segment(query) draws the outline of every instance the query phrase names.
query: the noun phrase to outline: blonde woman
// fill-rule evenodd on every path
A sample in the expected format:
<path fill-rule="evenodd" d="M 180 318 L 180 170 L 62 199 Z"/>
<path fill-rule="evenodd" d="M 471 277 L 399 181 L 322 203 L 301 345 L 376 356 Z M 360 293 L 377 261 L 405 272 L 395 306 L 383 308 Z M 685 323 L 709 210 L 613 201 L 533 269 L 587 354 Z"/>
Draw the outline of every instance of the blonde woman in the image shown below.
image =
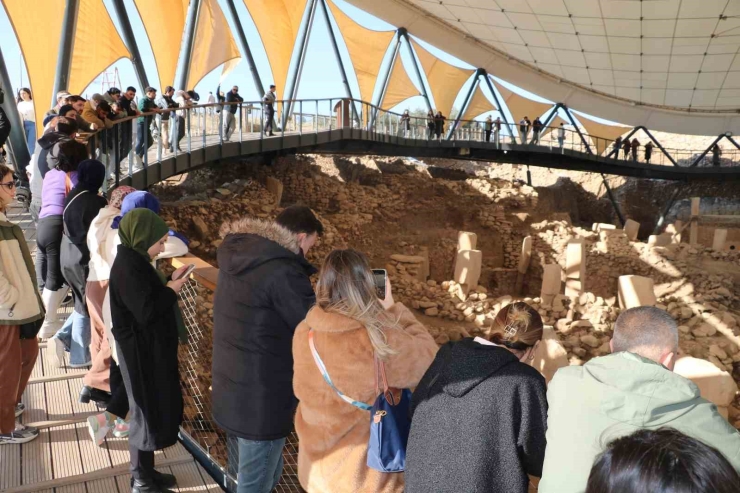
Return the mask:
<path fill-rule="evenodd" d="M 377 299 L 372 272 L 365 256 L 353 250 L 335 250 L 328 255 L 320 272 L 316 292 L 317 302 L 297 328 L 293 340 L 294 372 L 294 390 L 299 402 L 295 419 L 295 427 L 301 444 L 298 461 L 298 473 L 301 486 L 310 493 L 328 492 L 335 493 L 364 491 L 381 492 L 402 492 L 404 488 L 404 473 L 383 473 L 367 467 L 367 448 L 370 432 L 370 417 L 368 413 L 343 400 L 324 379 L 315 362 L 309 344 L 309 333 L 335 387 L 352 400 L 372 405 L 377 395 L 374 365 L 374 354 L 384 361 L 389 387 L 397 389 L 415 387 L 434 358 L 437 348 L 435 341 L 402 303 L 394 303 L 389 282 L 384 300 Z"/>
<path fill-rule="evenodd" d="M 514 493 L 527 493 L 529 483 L 528 475 L 541 477 L 544 458 L 547 408 L 545 379 L 530 365 L 543 335 L 543 323 L 538 312 L 522 301 L 506 306 L 498 313 L 487 338 L 469 338 L 447 344 L 441 348 L 435 360 L 415 390 L 412 400 L 412 424 L 407 450 L 406 493 L 486 491 Z"/>

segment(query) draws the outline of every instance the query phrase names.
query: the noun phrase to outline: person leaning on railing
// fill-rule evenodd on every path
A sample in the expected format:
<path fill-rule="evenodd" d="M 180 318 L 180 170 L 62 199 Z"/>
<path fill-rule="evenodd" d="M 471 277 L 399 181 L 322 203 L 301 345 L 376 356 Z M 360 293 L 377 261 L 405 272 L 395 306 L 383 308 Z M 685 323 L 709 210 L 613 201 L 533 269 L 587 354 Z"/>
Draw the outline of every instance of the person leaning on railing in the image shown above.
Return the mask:
<path fill-rule="evenodd" d="M 170 111 L 163 111 L 161 114 L 161 127 L 159 130 L 159 134 L 162 141 L 162 146 L 165 152 L 170 151 L 170 141 L 169 137 L 170 127 L 170 118 L 173 113 Z M 175 92 L 174 88 L 171 86 L 167 86 L 164 90 L 160 98 L 156 101 L 159 108 L 163 110 L 171 110 L 178 107 L 178 104 L 172 99 Z"/>

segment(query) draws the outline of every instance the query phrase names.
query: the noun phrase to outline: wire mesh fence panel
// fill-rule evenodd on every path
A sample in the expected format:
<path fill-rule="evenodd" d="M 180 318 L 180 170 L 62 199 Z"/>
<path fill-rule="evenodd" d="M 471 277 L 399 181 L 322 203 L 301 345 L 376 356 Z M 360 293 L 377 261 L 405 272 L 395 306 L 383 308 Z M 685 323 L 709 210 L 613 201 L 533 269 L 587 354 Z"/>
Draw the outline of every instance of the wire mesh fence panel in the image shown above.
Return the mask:
<path fill-rule="evenodd" d="M 179 345 L 179 361 L 184 403 L 184 408 L 182 428 L 207 455 L 210 460 L 221 470 L 225 472 L 227 477 L 226 484 L 228 491 L 235 492 L 238 467 L 238 447 L 237 440 L 219 429 L 212 417 L 211 387 L 212 383 L 211 369 L 212 357 L 212 304 L 207 300 L 212 299 L 212 291 L 196 280 L 191 279 L 180 292 L 180 305 L 188 337 L 188 343 Z M 274 491 L 278 493 L 302 493 L 297 474 L 298 442 L 297 434 L 293 433 L 287 439 L 283 452 L 284 466 L 281 478 Z"/>

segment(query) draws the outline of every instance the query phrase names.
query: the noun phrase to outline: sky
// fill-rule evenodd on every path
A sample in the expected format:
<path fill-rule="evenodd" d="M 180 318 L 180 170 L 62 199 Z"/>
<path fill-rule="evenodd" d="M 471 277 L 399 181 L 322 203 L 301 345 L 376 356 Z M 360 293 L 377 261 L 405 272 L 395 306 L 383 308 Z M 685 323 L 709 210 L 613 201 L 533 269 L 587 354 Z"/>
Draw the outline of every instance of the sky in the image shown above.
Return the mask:
<path fill-rule="evenodd" d="M 345 93 L 339 69 L 330 40 L 328 28 L 323 15 L 316 15 L 310 35 L 306 59 L 296 99 L 315 99 L 344 97 Z M 0 6 L 0 45 L 13 87 L 13 94 L 19 87 L 28 86 L 28 78 L 19 47 L 5 11 Z M 243 1 L 235 0 L 235 6 L 262 81 L 268 85 L 272 80 L 270 66 L 261 40 Z M 157 68 L 144 28 L 133 0 L 124 0 L 138 45 L 149 82 L 158 81 Z M 222 82 L 224 89 L 237 84 L 245 101 L 255 101 L 262 97 L 254 87 L 247 62 L 244 58 Z M 341 0 L 334 0 L 335 4 L 360 25 L 369 29 L 385 31 L 395 30 L 395 27 Z M 123 89 L 131 84 L 141 93 L 131 62 L 126 58 L 113 64 L 109 69 L 109 79 L 114 77 L 114 70 L 117 69 L 120 83 L 116 80 L 115 85 Z M 223 69 L 219 67 L 205 77 L 195 88 L 204 103 L 210 90 L 215 93 Z M 359 88 L 346 47 L 339 34 L 337 40 L 352 92 L 355 98 L 359 98 Z M 422 46 L 441 59 L 453 65 L 468 69 L 476 68 L 416 38 Z M 427 109 L 423 97 L 417 96 L 404 101 L 392 110 L 400 113 L 404 110 Z M 404 45 L 401 50 L 401 57 L 410 78 L 419 90 L 419 84 L 408 52 Z M 83 96 L 102 91 L 105 76 L 101 75 L 83 91 Z M 512 85 L 501 79 L 495 79 L 511 90 L 537 101 L 550 102 Z M 469 80 L 457 96 L 455 107 L 460 108 L 463 104 Z M 116 27 L 120 29 L 114 9 L 108 0 L 103 0 Z M 392 51 L 389 46 L 380 74 L 390 61 Z M 375 89 L 374 101 L 380 91 L 379 82 Z M 488 89 L 484 87 L 484 94 L 493 102 Z M 499 117 L 499 111 L 490 112 L 493 118 Z M 610 122 L 590 116 L 594 120 L 606 123 Z M 278 98 L 285 95 L 278 87 Z M 478 117 L 485 120 L 489 112 Z M 218 0 L 225 12 L 225 6 Z M 294 64 L 297 57 L 294 52 Z"/>

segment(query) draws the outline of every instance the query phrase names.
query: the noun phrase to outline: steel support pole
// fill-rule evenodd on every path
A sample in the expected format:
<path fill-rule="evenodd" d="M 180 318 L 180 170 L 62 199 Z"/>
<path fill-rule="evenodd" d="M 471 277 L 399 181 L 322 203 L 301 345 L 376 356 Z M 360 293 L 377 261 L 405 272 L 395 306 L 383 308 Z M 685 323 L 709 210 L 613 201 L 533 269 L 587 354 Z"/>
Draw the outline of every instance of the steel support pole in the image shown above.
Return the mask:
<path fill-rule="evenodd" d="M 416 56 L 411 45 L 410 39 L 407 30 L 404 28 L 399 28 L 398 30 L 399 34 L 405 38 L 408 51 L 410 57 L 415 70 L 420 88 L 421 86 L 422 95 L 427 105 L 428 111 L 432 111 L 432 107 L 430 101 L 423 78 L 422 77 L 421 73 Z"/>
<path fill-rule="evenodd" d="M 475 74 L 473 80 L 471 84 L 460 111 L 455 120 L 452 126 L 449 128 L 448 133 L 446 140 L 451 140 L 464 112 L 469 104 L 475 89 L 479 85 L 480 81 L 481 69 L 478 69 Z"/>
<path fill-rule="evenodd" d="M 292 100 L 296 97 L 303 68 L 305 61 L 308 44 L 318 2 L 323 6 L 323 0 L 313 0 L 307 6 L 308 12 L 308 16 L 301 35 L 299 57 L 291 79 L 291 83 L 285 98 L 286 101 L 283 105 L 283 112 L 281 116 L 281 128 L 284 128 L 291 113 L 292 109 Z M 287 103 L 287 111 L 285 108 Z M 338 55 L 338 48 L 336 52 Z"/>
<path fill-rule="evenodd" d="M 186 85 L 188 81 L 195 34 L 199 15 L 201 0 L 190 0 L 187 15 L 187 23 L 183 35 L 181 46 L 179 64 L 177 72 L 178 74 L 175 85 L 177 89 L 183 90 L 187 90 Z"/>
<path fill-rule="evenodd" d="M 516 144 L 516 132 L 512 128 L 508 121 L 501 104 L 495 91 L 489 75 L 484 71 L 484 78 L 491 93 L 493 97 L 504 124 L 510 134 L 512 142 Z"/>
<path fill-rule="evenodd" d="M 71 63 L 74 40 L 79 2 L 78 0 L 66 0 L 66 5 L 62 25 L 61 37 L 59 47 L 54 88 L 52 96 L 52 107 L 56 106 L 57 102 L 56 97 L 57 92 L 69 89 L 68 85 L 70 76 Z"/>
<path fill-rule="evenodd" d="M 674 204 L 680 190 L 680 187 L 677 186 L 674 191 L 667 204 L 664 210 L 660 216 L 658 221 L 654 229 L 653 234 L 658 235 L 663 226 L 665 219 L 673 205 Z"/>
<path fill-rule="evenodd" d="M 555 103 L 557 104 L 553 107 L 543 123 L 543 129 L 546 129 L 552 121 L 557 114 L 558 109 L 562 107 L 562 103 Z"/>
<path fill-rule="evenodd" d="M 622 227 L 624 227 L 625 221 L 624 217 L 622 214 L 614 197 L 611 189 L 604 174 L 600 173 L 609 199 L 619 220 Z"/>
<path fill-rule="evenodd" d="M 18 111 L 13 92 L 8 71 L 4 60 L 1 47 L 0 48 L 0 86 L 5 92 L 4 102 L 1 106 L 6 115 L 11 128 L 10 134 L 7 142 L 11 157 L 19 176 L 20 181 L 24 183 L 28 183 L 28 179 L 26 173 L 26 168 L 30 160 L 30 155 L 26 140 L 23 122 Z"/>
<path fill-rule="evenodd" d="M 593 152 L 585 137 L 576 123 L 575 120 L 567 106 L 563 105 L 560 106 L 563 108 L 571 123 L 580 137 L 582 142 L 586 148 L 586 149 L 589 154 L 593 154 Z M 618 212 L 621 221 L 624 223 L 624 221 L 621 217 L 621 214 Z M 607 188 L 608 191 L 608 185 Z M 615 206 L 616 209 L 616 203 Z"/>
<path fill-rule="evenodd" d="M 377 117 L 378 109 L 382 103 L 388 87 L 391 73 L 395 65 L 400 48 L 401 37 L 399 33 L 397 33 L 396 45 L 394 47 L 392 57 L 383 77 L 383 82 L 380 93 L 376 101 L 372 119 L 370 125 L 372 127 Z"/>
<path fill-rule="evenodd" d="M 132 27 L 123 0 L 111 0 L 117 16 L 123 37 L 124 42 L 132 56 L 131 61 L 142 92 L 149 86 L 148 80 L 136 39 L 133 33 Z M 161 94 L 164 92 L 164 88 L 159 88 Z"/>
<path fill-rule="evenodd" d="M 712 149 L 719 141 L 726 137 L 726 135 L 722 134 L 715 139 L 703 153 L 690 164 L 690 167 L 694 167 L 698 165 L 698 164 Z"/>
<path fill-rule="evenodd" d="M 671 162 L 674 166 L 678 166 L 678 164 L 672 156 L 665 150 L 661 144 L 651 133 L 646 127 L 642 126 L 638 126 L 635 130 L 642 129 L 651 140 L 659 149 Z"/>
<path fill-rule="evenodd" d="M 239 19 L 234 2 L 234 0 L 224 0 L 227 7 L 227 13 L 230 17 L 235 28 L 238 41 L 242 52 L 246 58 L 253 80 L 253 82 L 257 91 L 257 98 L 261 99 L 267 88 L 264 87 L 261 80 L 250 48 L 242 25 Z"/>

